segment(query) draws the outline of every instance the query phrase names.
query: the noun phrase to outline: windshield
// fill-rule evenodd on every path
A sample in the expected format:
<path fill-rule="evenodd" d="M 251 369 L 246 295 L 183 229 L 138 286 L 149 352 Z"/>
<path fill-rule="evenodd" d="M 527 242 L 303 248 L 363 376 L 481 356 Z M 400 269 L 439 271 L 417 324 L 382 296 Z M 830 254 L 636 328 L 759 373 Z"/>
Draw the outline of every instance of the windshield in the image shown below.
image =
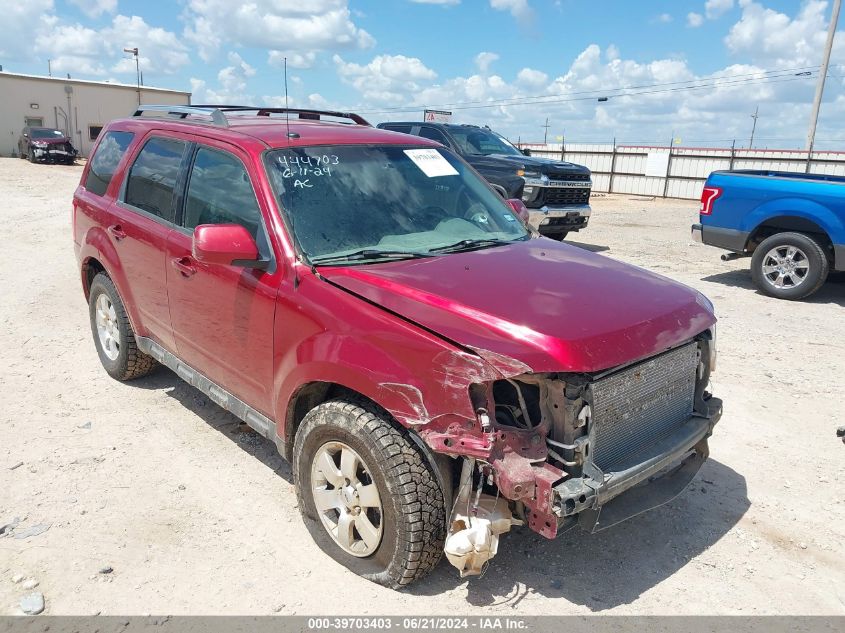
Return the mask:
<path fill-rule="evenodd" d="M 58 130 L 51 129 L 37 128 L 33 128 L 31 131 L 31 138 L 43 139 L 54 138 L 59 138 L 64 137 L 64 133 Z"/>
<path fill-rule="evenodd" d="M 449 131 L 464 154 L 477 155 L 488 155 L 495 154 L 524 156 L 519 150 L 503 137 L 487 129 L 467 127 L 450 127 Z"/>
<path fill-rule="evenodd" d="M 271 181 L 282 208 L 301 248 L 312 263 L 335 263 L 438 255 L 449 251 L 488 247 L 530 237 L 528 232 L 507 204 L 458 158 L 445 149 L 402 146 L 324 146 L 275 150 L 267 154 L 266 161 Z"/>

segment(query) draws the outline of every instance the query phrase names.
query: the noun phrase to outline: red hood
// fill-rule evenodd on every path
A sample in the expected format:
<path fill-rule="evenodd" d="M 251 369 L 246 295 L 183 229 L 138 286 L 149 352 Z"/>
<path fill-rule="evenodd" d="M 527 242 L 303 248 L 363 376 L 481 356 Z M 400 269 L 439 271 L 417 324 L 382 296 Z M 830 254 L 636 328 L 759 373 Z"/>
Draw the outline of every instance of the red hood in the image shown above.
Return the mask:
<path fill-rule="evenodd" d="M 594 372 L 648 357 L 693 337 L 714 323 L 715 318 L 698 292 L 679 283 L 637 267 L 566 244 L 546 239 L 534 239 L 505 246 L 437 257 L 350 267 L 319 267 L 319 273 L 332 282 L 467 347 L 474 348 L 494 363 L 497 354 L 522 362 L 535 372 L 563 371 Z"/>

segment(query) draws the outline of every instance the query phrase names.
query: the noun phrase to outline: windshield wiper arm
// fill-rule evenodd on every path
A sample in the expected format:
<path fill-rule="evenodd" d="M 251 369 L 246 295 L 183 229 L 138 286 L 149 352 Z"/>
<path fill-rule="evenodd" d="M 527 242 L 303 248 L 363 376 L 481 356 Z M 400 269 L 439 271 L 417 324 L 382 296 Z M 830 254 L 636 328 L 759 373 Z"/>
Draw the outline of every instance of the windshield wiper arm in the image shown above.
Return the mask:
<path fill-rule="evenodd" d="M 449 245 L 429 249 L 429 252 L 457 252 L 482 248 L 482 247 L 509 243 L 509 240 L 493 239 L 464 239 Z"/>
<path fill-rule="evenodd" d="M 432 257 L 429 254 L 411 251 L 371 249 L 369 248 L 350 253 L 334 255 L 320 256 L 311 258 L 312 263 L 317 264 L 322 264 L 347 261 L 361 261 L 366 260 L 389 259 L 419 258 Z"/>

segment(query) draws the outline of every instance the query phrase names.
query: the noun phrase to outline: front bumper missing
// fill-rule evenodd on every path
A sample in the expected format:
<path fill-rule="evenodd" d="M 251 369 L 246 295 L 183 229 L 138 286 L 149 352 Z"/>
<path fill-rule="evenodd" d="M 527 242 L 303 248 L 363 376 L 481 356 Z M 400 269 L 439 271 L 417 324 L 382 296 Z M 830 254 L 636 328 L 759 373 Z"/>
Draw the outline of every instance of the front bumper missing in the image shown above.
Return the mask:
<path fill-rule="evenodd" d="M 529 208 L 528 224 L 541 233 L 579 230 L 586 227 L 591 216 L 591 207 L 587 205 L 582 207 L 555 207 L 545 206 L 538 209 Z"/>
<path fill-rule="evenodd" d="M 707 439 L 722 415 L 722 401 L 712 397 L 706 401 L 707 417 L 693 415 L 673 433 L 656 442 L 633 459 L 613 472 L 603 473 L 597 469 L 591 469 L 591 475 L 567 480 L 553 487 L 553 510 L 558 517 L 558 530 L 571 527 L 576 521 L 581 528 L 589 532 L 596 532 L 617 524 L 627 519 L 671 501 L 683 491 L 696 475 L 709 454 Z"/>

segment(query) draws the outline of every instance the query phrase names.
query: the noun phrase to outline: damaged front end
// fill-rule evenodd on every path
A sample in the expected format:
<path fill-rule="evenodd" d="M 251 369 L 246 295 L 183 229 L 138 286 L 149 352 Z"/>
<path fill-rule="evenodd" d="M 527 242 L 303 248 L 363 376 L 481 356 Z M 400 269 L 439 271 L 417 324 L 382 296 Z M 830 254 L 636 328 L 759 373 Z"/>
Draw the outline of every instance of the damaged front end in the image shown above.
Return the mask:
<path fill-rule="evenodd" d="M 594 374 L 528 373 L 470 386 L 470 397 L 478 419 L 472 424 L 454 423 L 445 428 L 428 428 L 419 434 L 437 452 L 464 459 L 454 491 L 450 527 L 445 548 L 447 557 L 464 575 L 479 575 L 497 551 L 499 535 L 520 523 L 550 539 L 577 524 L 588 532 L 598 531 L 671 500 L 687 486 L 708 456 L 708 437 L 721 416 L 722 404 L 705 390 L 715 363 L 714 331 L 708 330 L 689 342 L 642 361 Z"/>

